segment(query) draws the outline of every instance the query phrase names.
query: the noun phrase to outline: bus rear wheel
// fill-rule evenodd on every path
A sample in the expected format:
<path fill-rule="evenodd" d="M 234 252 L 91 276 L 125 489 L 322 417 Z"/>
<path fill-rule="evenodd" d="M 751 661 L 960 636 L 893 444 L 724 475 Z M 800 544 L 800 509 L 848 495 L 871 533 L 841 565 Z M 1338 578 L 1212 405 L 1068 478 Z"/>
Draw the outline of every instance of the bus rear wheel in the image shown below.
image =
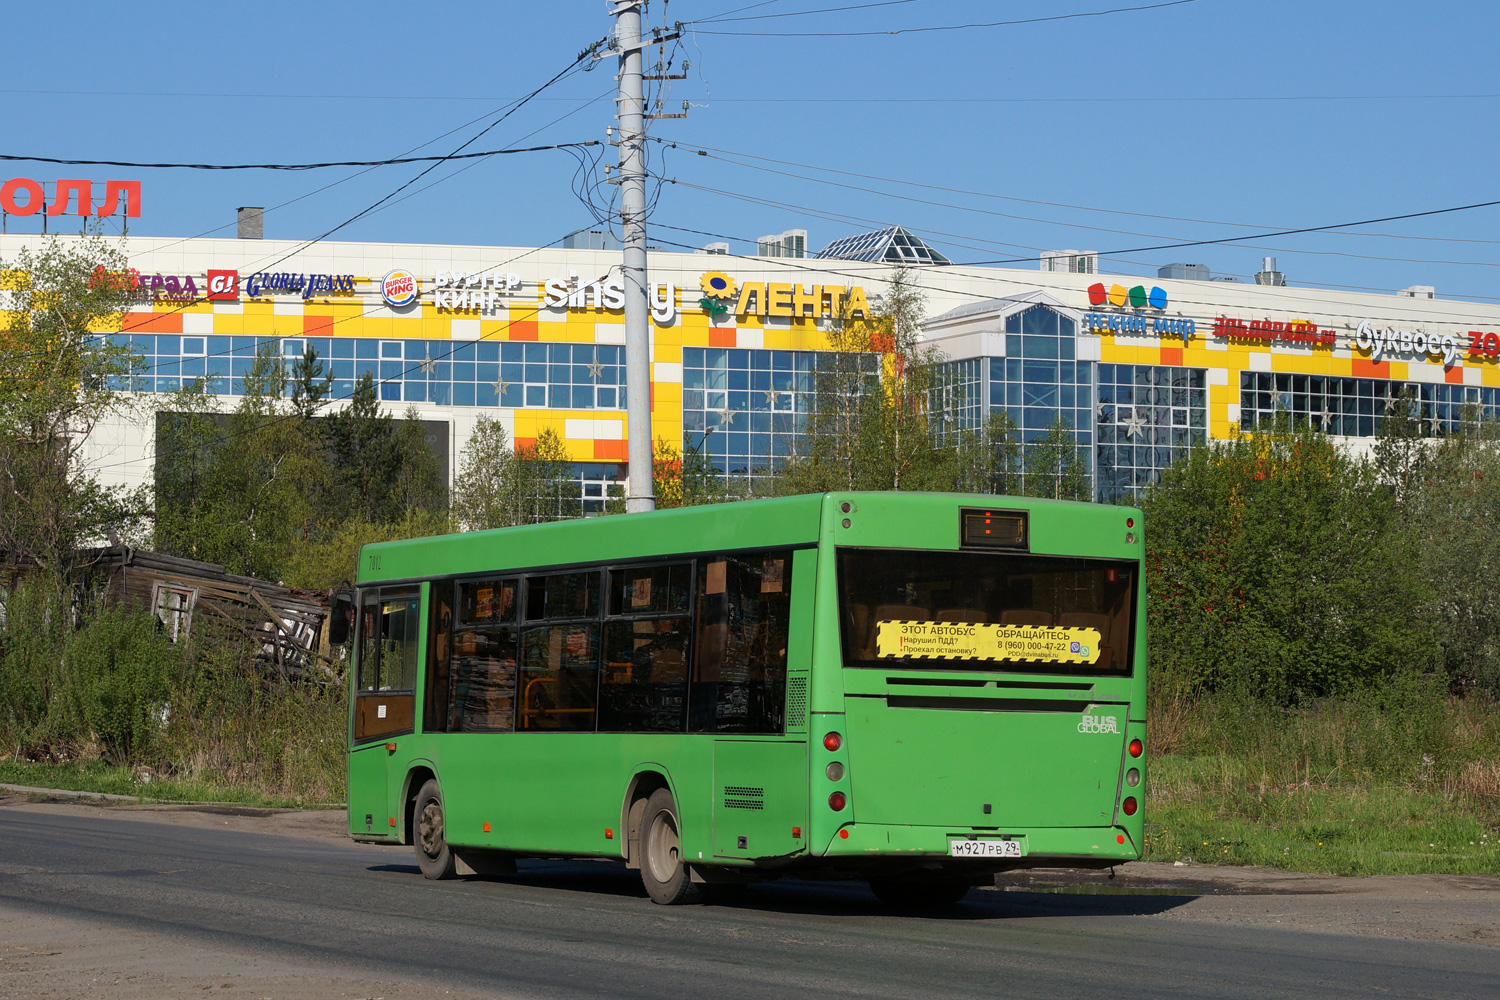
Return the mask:
<path fill-rule="evenodd" d="M 668 789 L 658 789 L 649 797 L 642 819 L 640 839 L 642 882 L 651 899 L 658 904 L 669 905 L 696 902 L 701 898 L 701 887 L 692 882 L 689 866 L 682 859 L 679 821 L 673 798 Z"/>
<path fill-rule="evenodd" d="M 880 901 L 889 906 L 905 908 L 936 908 L 956 905 L 967 895 L 971 887 L 969 882 L 943 878 L 915 879 L 874 878 L 869 880 L 870 888 Z"/>
<path fill-rule="evenodd" d="M 455 876 L 455 859 L 446 841 L 444 813 L 440 788 L 436 779 L 428 779 L 422 785 L 415 800 L 413 841 L 421 872 L 427 879 L 449 879 Z"/>

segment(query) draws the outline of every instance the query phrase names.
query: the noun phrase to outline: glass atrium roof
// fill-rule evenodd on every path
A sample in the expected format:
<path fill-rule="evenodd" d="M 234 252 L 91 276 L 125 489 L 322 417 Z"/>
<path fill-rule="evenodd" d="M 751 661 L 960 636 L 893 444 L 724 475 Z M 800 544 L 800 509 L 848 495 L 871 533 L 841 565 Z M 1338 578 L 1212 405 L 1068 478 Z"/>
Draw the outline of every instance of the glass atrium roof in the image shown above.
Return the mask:
<path fill-rule="evenodd" d="M 825 259 L 840 259 L 914 265 L 949 265 L 951 261 L 900 226 L 893 227 L 836 240 L 814 256 Z"/>

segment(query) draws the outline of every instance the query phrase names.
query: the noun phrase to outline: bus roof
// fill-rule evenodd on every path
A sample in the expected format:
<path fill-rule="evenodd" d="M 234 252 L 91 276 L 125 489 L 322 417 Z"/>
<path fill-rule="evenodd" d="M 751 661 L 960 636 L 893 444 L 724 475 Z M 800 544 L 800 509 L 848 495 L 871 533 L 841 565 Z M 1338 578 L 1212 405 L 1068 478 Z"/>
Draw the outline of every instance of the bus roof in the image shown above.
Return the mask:
<path fill-rule="evenodd" d="M 793 547 L 817 544 L 825 504 L 849 501 L 866 514 L 859 525 L 883 534 L 878 544 L 895 547 L 956 548 L 957 520 L 933 515 L 957 506 L 1041 510 L 1063 516 L 1074 526 L 1110 523 L 1139 512 L 1131 508 L 1020 497 L 942 493 L 849 491 L 686 507 L 625 516 L 596 517 L 368 544 L 360 549 L 357 583 L 424 579 L 436 575 L 453 575 L 644 558 L 682 553 Z M 868 532 L 856 530 L 847 543 L 877 544 Z"/>

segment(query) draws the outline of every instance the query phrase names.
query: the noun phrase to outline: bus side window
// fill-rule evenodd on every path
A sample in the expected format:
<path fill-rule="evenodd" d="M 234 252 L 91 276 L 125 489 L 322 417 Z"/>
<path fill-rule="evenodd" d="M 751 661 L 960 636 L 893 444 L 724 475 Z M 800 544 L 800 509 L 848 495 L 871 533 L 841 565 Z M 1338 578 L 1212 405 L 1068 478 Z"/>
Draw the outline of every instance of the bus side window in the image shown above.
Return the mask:
<path fill-rule="evenodd" d="M 453 680 L 448 699 L 448 730 L 468 732 L 505 732 L 514 730 L 518 656 L 516 618 L 519 580 L 511 578 L 464 582 L 459 585 L 457 602 L 458 622 L 454 638 Z"/>
<path fill-rule="evenodd" d="M 358 622 L 357 645 L 358 664 L 356 676 L 356 691 L 374 691 L 377 687 L 379 676 L 379 660 L 381 647 L 379 601 L 377 595 L 371 594 L 365 596 L 360 608 Z"/>
<path fill-rule="evenodd" d="M 611 571 L 604 639 L 604 664 L 600 679 L 599 732 L 686 732 L 688 648 L 691 625 L 689 614 L 693 566 L 691 562 Z"/>
<path fill-rule="evenodd" d="M 791 551 L 779 551 L 707 558 L 700 565 L 694 661 L 689 697 L 689 730 L 695 732 L 778 734 L 783 733 L 787 651 L 790 611 Z"/>
<path fill-rule="evenodd" d="M 429 630 L 430 639 L 424 708 L 423 730 L 430 732 L 447 731 L 449 692 L 451 682 L 454 585 L 450 582 L 432 584 L 432 619 Z"/>
<path fill-rule="evenodd" d="M 414 689 L 418 654 L 419 612 L 420 602 L 416 596 L 382 600 L 380 604 L 380 652 L 378 668 L 379 680 L 378 691 L 410 691 Z"/>
<path fill-rule="evenodd" d="M 418 645 L 421 601 L 418 594 L 386 591 L 366 593 L 360 605 L 354 713 L 354 739 L 358 742 L 414 729 L 415 685 L 419 652 Z"/>

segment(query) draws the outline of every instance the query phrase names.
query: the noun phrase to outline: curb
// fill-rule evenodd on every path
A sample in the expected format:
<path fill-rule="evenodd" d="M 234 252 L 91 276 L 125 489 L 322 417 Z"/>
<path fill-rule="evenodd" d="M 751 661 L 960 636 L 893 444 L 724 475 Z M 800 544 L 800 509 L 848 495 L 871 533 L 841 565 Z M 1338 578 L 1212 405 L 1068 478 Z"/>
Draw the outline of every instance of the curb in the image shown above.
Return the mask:
<path fill-rule="evenodd" d="M 20 793 L 69 798 L 82 798 L 133 803 L 142 803 L 142 797 L 120 794 L 46 788 L 0 783 L 0 789 Z"/>

